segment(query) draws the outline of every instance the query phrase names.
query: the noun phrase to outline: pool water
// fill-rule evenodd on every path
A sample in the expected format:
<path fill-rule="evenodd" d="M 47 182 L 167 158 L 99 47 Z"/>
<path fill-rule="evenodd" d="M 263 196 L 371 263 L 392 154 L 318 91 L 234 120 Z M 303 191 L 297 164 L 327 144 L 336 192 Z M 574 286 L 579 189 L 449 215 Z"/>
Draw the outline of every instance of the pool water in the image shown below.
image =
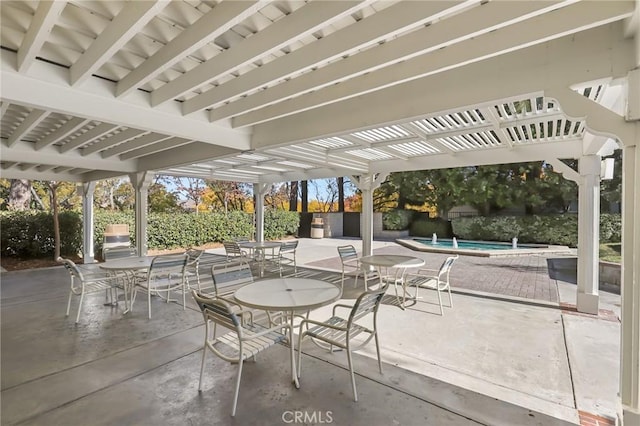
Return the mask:
<path fill-rule="evenodd" d="M 513 250 L 511 243 L 497 243 L 485 242 L 463 241 L 458 241 L 458 249 L 475 250 Z M 453 248 L 453 241 L 450 239 L 438 239 L 434 245 L 431 239 L 415 239 L 415 241 L 433 248 Z M 524 249 L 539 248 L 539 246 L 533 246 L 522 244 L 518 244 L 517 249 Z"/>

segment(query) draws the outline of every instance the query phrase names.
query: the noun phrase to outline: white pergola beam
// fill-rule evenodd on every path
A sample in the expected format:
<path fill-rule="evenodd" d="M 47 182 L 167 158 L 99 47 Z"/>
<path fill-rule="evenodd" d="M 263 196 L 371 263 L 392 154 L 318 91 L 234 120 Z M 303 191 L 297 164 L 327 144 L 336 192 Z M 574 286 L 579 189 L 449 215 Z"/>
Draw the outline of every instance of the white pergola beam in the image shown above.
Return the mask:
<path fill-rule="evenodd" d="M 147 134 L 126 142 L 124 142 L 117 146 L 103 151 L 101 154 L 103 158 L 107 158 L 122 154 L 123 153 L 145 147 L 154 143 L 162 141 L 171 138 L 171 136 L 166 135 L 152 132 L 152 133 Z"/>
<path fill-rule="evenodd" d="M 3 118 L 8 109 L 11 103 L 4 101 L 1 102 L 0 111 L 0 119 Z"/>
<path fill-rule="evenodd" d="M 126 101 L 113 98 L 114 83 L 101 79 L 92 78 L 85 82 L 81 89 L 75 86 L 70 88 L 68 82 L 69 77 L 68 70 L 63 68 L 39 61 L 32 66 L 28 75 L 18 73 L 9 65 L 15 58 L 15 53 L 2 51 L 0 64 L 2 71 L 2 97 L 3 101 L 44 109 L 62 114 L 104 122 L 112 122 L 123 126 L 161 133 L 193 140 L 245 150 L 250 148 L 248 131 L 236 131 L 224 125 L 210 123 L 203 113 L 202 117 L 195 114 L 187 118 L 182 116 L 179 105 L 168 104 L 154 109 L 149 108 L 149 94 L 138 91 L 128 96 Z"/>
<path fill-rule="evenodd" d="M 19 49 L 17 53 L 17 70 L 25 73 L 34 62 L 43 45 L 52 29 L 66 5 L 66 0 L 57 0 L 53 1 L 43 0 L 39 2 L 35 13 Z"/>
<path fill-rule="evenodd" d="M 25 171 L 20 170 L 17 168 L 13 168 L 9 170 L 3 169 L 2 177 L 6 179 L 24 179 L 31 180 L 54 181 L 77 182 L 79 181 L 80 176 L 75 176 L 65 171 L 57 172 L 53 170 L 49 170 L 41 172 L 36 169 Z"/>
<path fill-rule="evenodd" d="M 82 148 L 81 153 L 84 156 L 92 154 L 101 151 L 106 150 L 113 146 L 123 143 L 139 136 L 147 132 L 143 130 L 129 128 L 121 132 L 84 148 Z"/>
<path fill-rule="evenodd" d="M 118 82 L 115 92 L 116 96 L 120 97 L 151 80 L 157 75 L 170 67 L 181 59 L 204 46 L 257 11 L 263 5 L 258 1 L 225 1 L 218 4 L 211 10 L 183 31 L 140 65 L 133 70 Z"/>
<path fill-rule="evenodd" d="M 149 155 L 142 159 L 138 160 L 139 167 L 144 170 L 153 170 L 164 169 L 168 167 L 179 167 L 213 159 L 224 156 L 227 156 L 233 153 L 237 153 L 239 151 L 224 147 L 214 146 L 200 142 L 187 142 L 189 145 L 183 146 L 176 141 L 172 143 L 172 148 L 165 151 Z M 159 144 L 165 144 L 165 141 Z M 150 148 L 154 148 L 153 144 Z"/>
<path fill-rule="evenodd" d="M 69 75 L 71 85 L 81 84 L 97 70 L 127 43 L 133 37 L 143 29 L 151 19 L 170 3 L 168 0 L 152 1 L 128 1 L 120 12 L 75 63 L 71 66 Z"/>
<path fill-rule="evenodd" d="M 32 130 L 44 119 L 45 119 L 50 112 L 40 109 L 33 109 L 24 119 L 21 123 L 12 133 L 9 137 L 6 144 L 10 147 L 27 135 Z"/>
<path fill-rule="evenodd" d="M 62 156 L 54 146 L 47 147 L 37 151 L 33 151 L 33 143 L 23 142 L 18 143 L 11 147 L 2 146 L 0 151 L 3 161 L 14 161 L 20 163 L 27 159 L 31 162 L 38 164 L 51 165 L 74 168 L 81 164 L 84 167 L 99 170 L 110 170 L 127 173 L 136 169 L 136 163 L 132 161 L 112 161 L 104 160 L 95 155 L 83 157 L 76 151 L 71 151 Z"/>
<path fill-rule="evenodd" d="M 45 147 L 55 144 L 59 142 L 73 133 L 83 126 L 89 121 L 85 119 L 77 117 L 73 117 L 56 130 L 55 130 L 40 140 L 36 142 L 35 147 L 36 150 L 40 150 Z"/>
<path fill-rule="evenodd" d="M 129 151 L 119 156 L 120 159 L 125 160 L 143 157 L 144 156 L 164 151 L 173 148 L 188 144 L 193 141 L 183 138 L 174 137 L 150 144 L 148 144 L 141 148 Z"/>
<path fill-rule="evenodd" d="M 238 77 L 227 83 L 214 88 L 198 96 L 206 100 L 203 104 L 213 105 L 221 103 L 243 94 L 324 62 L 336 59 L 343 55 L 353 52 L 368 45 L 374 44 L 437 18 L 440 13 L 462 3 L 461 1 L 452 1 L 426 2 L 414 1 L 398 3 L 314 42 Z"/>
<path fill-rule="evenodd" d="M 233 71 L 292 43 L 294 39 L 306 37 L 320 28 L 355 11 L 364 5 L 359 1 L 341 1 L 339 2 L 311 2 L 279 20 L 253 36 L 246 39 L 154 91 L 151 96 L 151 104 L 154 106 L 179 96 L 206 83 L 216 80 L 225 74 Z M 212 95 L 205 93 L 183 103 L 183 112 L 187 114 L 205 108 L 209 106 L 207 99 Z"/>
<path fill-rule="evenodd" d="M 326 88 L 235 117 L 233 121 L 234 126 L 241 127 L 266 121 L 393 86 L 419 78 L 490 58 L 575 33 L 622 19 L 633 12 L 633 4 L 628 3 L 581 2 L 547 14 L 479 36 L 469 40 L 380 69 Z M 352 58 L 357 61 L 359 54 Z M 440 24 L 447 25 L 445 20 Z"/>
<path fill-rule="evenodd" d="M 389 65 L 421 55 L 487 32 L 502 26 L 520 21 L 535 14 L 549 10 L 550 3 L 542 2 L 490 2 L 434 24 L 328 65 L 319 69 L 250 96 L 211 110 L 211 120 L 213 121 L 232 116 L 273 104 L 287 98 L 364 74 Z M 434 5 L 443 4 L 442 2 L 422 2 Z M 403 2 L 398 6 L 404 8 L 407 4 Z M 223 91 L 224 85 L 214 91 Z M 557 6 L 557 1 L 550 4 Z"/>
<path fill-rule="evenodd" d="M 299 141 L 329 137 L 368 128 L 374 123 L 380 126 L 418 118 L 425 115 L 442 114 L 494 104 L 498 100 L 517 100 L 533 96 L 540 96 L 549 84 L 568 87 L 577 81 L 584 81 L 611 76 L 625 75 L 632 65 L 632 42 L 623 38 L 620 23 L 615 23 L 578 34 L 527 48 L 485 61 L 475 63 L 370 93 L 335 104 L 325 106 L 254 126 L 251 145 L 257 149 Z M 539 57 L 545 57 L 546 61 L 540 61 Z"/>
<path fill-rule="evenodd" d="M 109 123 L 101 123 L 96 126 L 90 130 L 67 142 L 63 145 L 58 148 L 59 152 L 63 154 L 70 151 L 80 147 L 95 140 L 116 129 L 119 126 Z"/>

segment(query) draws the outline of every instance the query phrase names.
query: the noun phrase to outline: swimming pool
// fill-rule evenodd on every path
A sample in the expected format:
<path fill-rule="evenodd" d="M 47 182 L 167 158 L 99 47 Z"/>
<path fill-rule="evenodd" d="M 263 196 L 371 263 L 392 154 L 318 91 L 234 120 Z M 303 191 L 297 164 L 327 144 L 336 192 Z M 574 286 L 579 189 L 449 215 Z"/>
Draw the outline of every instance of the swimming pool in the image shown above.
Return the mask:
<path fill-rule="evenodd" d="M 442 239 L 438 238 L 435 244 L 428 238 L 414 238 L 412 239 L 398 239 L 396 242 L 415 251 L 454 254 L 485 257 L 500 257 L 547 254 L 571 253 L 571 249 L 565 246 L 546 245 L 538 244 L 520 244 L 514 249 L 511 242 L 498 242 L 457 240 L 458 248 L 454 248 L 452 239 Z"/>
<path fill-rule="evenodd" d="M 502 250 L 513 249 L 512 244 L 508 243 L 477 241 L 460 240 L 457 243 L 459 249 L 478 250 Z M 431 239 L 414 238 L 414 241 L 436 248 L 454 248 L 453 241 L 452 239 L 438 239 L 436 243 L 433 243 Z M 546 245 L 536 245 L 518 244 L 516 250 L 535 248 L 546 248 Z"/>

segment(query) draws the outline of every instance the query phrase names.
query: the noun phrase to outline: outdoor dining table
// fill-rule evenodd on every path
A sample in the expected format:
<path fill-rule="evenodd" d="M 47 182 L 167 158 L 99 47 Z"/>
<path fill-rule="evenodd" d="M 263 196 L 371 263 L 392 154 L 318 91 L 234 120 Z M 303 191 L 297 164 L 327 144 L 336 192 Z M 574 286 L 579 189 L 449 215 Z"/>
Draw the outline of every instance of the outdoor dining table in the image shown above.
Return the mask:
<path fill-rule="evenodd" d="M 262 277 L 264 274 L 265 264 L 267 255 L 266 251 L 270 249 L 271 251 L 271 258 L 275 257 L 275 249 L 281 246 L 282 242 L 272 241 L 263 241 L 259 242 L 253 241 L 245 241 L 241 242 L 238 242 L 238 246 L 242 248 L 249 249 L 251 253 L 255 254 L 255 258 L 259 264 L 259 275 Z"/>
<path fill-rule="evenodd" d="M 287 322 L 291 325 L 288 338 L 291 350 L 291 363 L 292 379 L 296 388 L 300 388 L 295 366 L 293 331 L 293 321 L 296 312 L 309 311 L 329 304 L 341 298 L 341 289 L 333 284 L 322 280 L 287 277 L 262 280 L 246 285 L 235 291 L 234 298 L 240 304 L 251 308 L 273 312 L 285 312 Z"/>
<path fill-rule="evenodd" d="M 110 260 L 100 264 L 99 267 L 104 270 L 116 274 L 120 272 L 124 273 L 125 278 L 123 287 L 125 298 L 125 309 L 124 313 L 128 313 L 131 308 L 129 302 L 130 298 L 128 297 L 133 290 L 135 284 L 136 272 L 148 272 L 154 257 L 144 256 L 137 256 L 135 257 L 129 257 Z"/>
<path fill-rule="evenodd" d="M 404 255 L 379 254 L 375 255 L 364 256 L 358 259 L 362 264 L 375 267 L 380 280 L 380 285 L 384 285 L 384 281 L 390 282 L 394 282 L 396 297 L 400 307 L 404 309 L 400 302 L 400 297 L 397 290 L 397 284 L 404 284 L 404 279 L 407 269 L 420 267 L 426 264 L 424 260 L 416 257 Z M 393 276 L 389 275 L 389 269 L 395 269 Z M 403 292 L 406 291 L 403 285 Z M 384 275 L 382 271 L 384 268 Z"/>

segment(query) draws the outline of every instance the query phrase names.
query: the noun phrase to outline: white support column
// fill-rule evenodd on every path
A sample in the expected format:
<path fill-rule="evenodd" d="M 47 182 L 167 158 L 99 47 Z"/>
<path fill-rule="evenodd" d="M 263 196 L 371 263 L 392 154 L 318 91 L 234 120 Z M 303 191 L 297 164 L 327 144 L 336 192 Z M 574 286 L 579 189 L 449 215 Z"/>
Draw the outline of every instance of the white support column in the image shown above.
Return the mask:
<path fill-rule="evenodd" d="M 373 229 L 373 191 L 381 185 L 389 174 L 376 173 L 356 176 L 351 177 L 353 183 L 361 190 L 362 196 L 361 228 L 362 248 L 362 255 L 367 256 L 372 254 Z"/>
<path fill-rule="evenodd" d="M 599 289 L 599 229 L 600 207 L 600 182 L 601 160 L 600 156 L 594 155 L 580 157 L 579 164 L 579 171 L 581 179 L 578 191 L 578 243 L 577 298 L 577 310 L 581 312 L 598 315 Z"/>
<path fill-rule="evenodd" d="M 94 214 L 93 207 L 94 193 L 96 184 L 95 180 L 90 182 L 84 183 L 78 185 L 78 190 L 82 197 L 82 209 L 83 231 L 83 263 L 86 264 L 95 262 L 94 255 Z"/>
<path fill-rule="evenodd" d="M 621 293 L 621 340 L 620 383 L 621 418 L 623 426 L 640 425 L 640 213 L 640 156 L 640 128 L 633 147 L 627 142 L 623 152 L 622 205 L 623 209 L 622 226 L 622 260 Z"/>
<path fill-rule="evenodd" d="M 264 198 L 269 186 L 268 184 L 262 183 L 253 183 L 253 189 L 256 201 L 255 208 L 256 222 L 256 226 L 255 239 L 258 243 L 264 241 Z"/>
<path fill-rule="evenodd" d="M 600 206 L 600 185 L 601 157 L 596 155 L 580 156 L 579 163 L 579 172 L 575 171 L 558 159 L 549 159 L 548 163 L 554 167 L 554 171 L 562 173 L 564 178 L 574 181 L 578 184 L 578 249 L 577 282 L 577 311 L 597 315 L 599 298 L 599 228 Z"/>
<path fill-rule="evenodd" d="M 148 248 L 147 239 L 147 222 L 148 200 L 148 191 L 155 173 L 148 171 L 150 172 L 141 172 L 129 174 L 130 181 L 134 188 L 135 192 L 135 228 L 136 248 L 139 256 L 146 256 Z"/>

